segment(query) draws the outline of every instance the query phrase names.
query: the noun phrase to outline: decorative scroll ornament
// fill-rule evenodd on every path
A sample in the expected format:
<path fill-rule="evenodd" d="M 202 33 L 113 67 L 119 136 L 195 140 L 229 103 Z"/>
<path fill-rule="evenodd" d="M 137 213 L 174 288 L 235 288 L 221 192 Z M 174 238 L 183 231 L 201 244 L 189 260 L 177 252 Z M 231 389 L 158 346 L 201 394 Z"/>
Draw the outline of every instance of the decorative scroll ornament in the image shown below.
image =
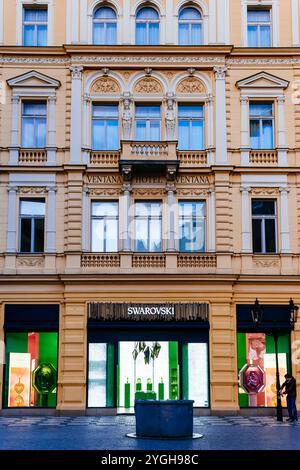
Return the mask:
<path fill-rule="evenodd" d="M 256 187 L 258 188 L 252 188 L 251 190 L 251 194 L 255 196 L 275 196 L 279 195 L 279 191 L 280 191 L 278 187 L 264 187 L 266 188 L 260 187 Z"/>
<path fill-rule="evenodd" d="M 111 94 L 116 93 L 120 93 L 120 88 L 117 82 L 113 79 L 109 77 L 105 76 L 100 78 L 94 82 L 91 89 L 92 93 L 99 93 L 104 94 L 109 93 Z"/>
<path fill-rule="evenodd" d="M 92 196 L 118 196 L 120 193 L 120 189 L 118 188 L 90 188 L 89 190 L 89 194 Z"/>
<path fill-rule="evenodd" d="M 21 186 L 17 187 L 17 193 L 21 194 L 32 195 L 37 195 L 44 194 L 48 193 L 49 189 L 50 188 L 45 187 L 33 186 Z"/>
<path fill-rule="evenodd" d="M 265 268 L 269 268 L 278 267 L 279 265 L 279 259 L 277 258 L 266 259 L 262 258 L 255 258 L 254 257 L 253 262 L 256 267 Z"/>
<path fill-rule="evenodd" d="M 43 267 L 44 265 L 44 257 L 33 257 L 30 256 L 26 257 L 21 257 L 17 258 L 17 267 Z"/>
<path fill-rule="evenodd" d="M 163 93 L 162 87 L 160 83 L 152 77 L 148 76 L 139 80 L 135 86 L 134 92 L 137 93 L 155 94 L 159 94 Z"/>
<path fill-rule="evenodd" d="M 203 84 L 198 78 L 192 76 L 184 79 L 180 82 L 177 88 L 177 93 L 186 94 L 201 94 L 205 93 L 205 88 Z"/>

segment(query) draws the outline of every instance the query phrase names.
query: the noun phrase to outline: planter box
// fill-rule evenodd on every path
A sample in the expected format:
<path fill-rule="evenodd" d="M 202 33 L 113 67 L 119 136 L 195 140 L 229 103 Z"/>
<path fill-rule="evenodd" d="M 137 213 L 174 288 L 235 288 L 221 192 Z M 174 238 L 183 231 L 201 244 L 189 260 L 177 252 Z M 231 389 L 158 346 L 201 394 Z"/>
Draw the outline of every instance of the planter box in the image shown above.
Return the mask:
<path fill-rule="evenodd" d="M 135 400 L 136 437 L 143 437 L 176 438 L 185 438 L 193 436 L 193 405 L 194 401 L 190 400 L 155 400 L 151 401 L 147 400 Z"/>

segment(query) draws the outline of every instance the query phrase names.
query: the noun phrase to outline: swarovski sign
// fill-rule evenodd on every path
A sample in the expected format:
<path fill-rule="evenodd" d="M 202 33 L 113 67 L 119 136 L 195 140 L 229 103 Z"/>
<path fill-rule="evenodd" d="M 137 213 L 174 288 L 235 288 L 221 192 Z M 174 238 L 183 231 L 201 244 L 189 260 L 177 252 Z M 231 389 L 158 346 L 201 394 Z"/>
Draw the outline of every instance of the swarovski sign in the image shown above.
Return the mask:
<path fill-rule="evenodd" d="M 88 304 L 88 318 L 90 322 L 98 321 L 105 322 L 114 321 L 112 322 L 125 321 L 131 322 L 138 321 L 144 322 L 151 321 L 173 322 L 180 321 L 208 321 L 208 303 L 164 303 L 160 304 L 134 303 L 119 302 L 115 303 L 111 302 L 93 302 Z"/>
<path fill-rule="evenodd" d="M 127 307 L 127 311 L 128 315 L 155 315 L 162 316 L 169 315 L 174 316 L 175 314 L 175 307 L 173 306 L 150 306 L 144 305 L 142 306 L 129 306 Z"/>

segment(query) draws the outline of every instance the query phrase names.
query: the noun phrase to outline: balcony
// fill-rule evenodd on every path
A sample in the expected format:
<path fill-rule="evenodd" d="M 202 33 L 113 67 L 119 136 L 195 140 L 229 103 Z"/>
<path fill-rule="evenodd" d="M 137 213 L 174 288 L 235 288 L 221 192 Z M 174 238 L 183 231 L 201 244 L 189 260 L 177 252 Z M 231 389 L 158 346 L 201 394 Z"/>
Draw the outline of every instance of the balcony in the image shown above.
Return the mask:
<path fill-rule="evenodd" d="M 277 166 L 278 164 L 278 154 L 276 150 L 251 150 L 249 156 L 249 161 L 251 165 L 264 166 Z"/>
<path fill-rule="evenodd" d="M 150 174 L 165 174 L 169 180 L 175 179 L 180 163 L 176 149 L 177 145 L 176 141 L 139 142 L 135 141 L 121 141 L 121 155 L 119 165 L 124 178 L 128 180 L 135 174 L 139 174 L 143 173 Z"/>
<path fill-rule="evenodd" d="M 95 167 L 103 167 L 107 168 L 114 169 L 119 167 L 120 153 L 120 151 L 104 151 L 98 150 L 100 151 L 91 151 L 90 156 L 90 166 Z"/>
<path fill-rule="evenodd" d="M 47 162 L 47 151 L 44 149 L 20 149 L 19 152 L 19 156 L 18 160 L 19 164 L 26 165 L 35 165 L 46 164 Z"/>

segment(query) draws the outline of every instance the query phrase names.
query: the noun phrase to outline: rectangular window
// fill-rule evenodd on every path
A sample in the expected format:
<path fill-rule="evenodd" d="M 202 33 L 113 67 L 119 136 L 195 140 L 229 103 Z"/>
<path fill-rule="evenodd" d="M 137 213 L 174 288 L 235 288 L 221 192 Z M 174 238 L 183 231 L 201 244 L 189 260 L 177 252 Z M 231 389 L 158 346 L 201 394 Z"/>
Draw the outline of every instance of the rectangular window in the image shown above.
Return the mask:
<path fill-rule="evenodd" d="M 118 202 L 110 201 L 92 201 L 91 218 L 91 248 L 93 252 L 118 252 Z"/>
<path fill-rule="evenodd" d="M 47 35 L 48 13 L 47 8 L 23 8 L 23 46 L 47 46 Z"/>
<path fill-rule="evenodd" d="M 118 106 L 114 105 L 106 104 L 107 105 L 94 104 L 92 110 L 92 146 L 93 150 L 115 150 L 119 149 L 119 141 L 118 120 L 119 122 Z"/>
<path fill-rule="evenodd" d="M 161 112 L 160 105 L 137 105 L 135 111 L 135 136 L 136 140 L 141 141 L 159 141 L 161 138 Z"/>
<path fill-rule="evenodd" d="M 180 236 L 179 245 L 179 251 L 184 252 L 205 252 L 206 224 L 206 203 L 202 201 L 197 202 L 195 201 L 185 201 L 179 203 L 179 232 Z"/>
<path fill-rule="evenodd" d="M 162 252 L 162 210 L 160 202 L 146 202 L 136 202 L 135 207 L 135 250 L 138 252 Z"/>
<path fill-rule="evenodd" d="M 203 105 L 193 105 L 179 104 L 178 109 L 178 148 L 181 150 L 204 150 L 204 109 Z"/>
<path fill-rule="evenodd" d="M 4 398 L 4 406 L 9 408 L 30 407 L 56 407 L 56 401 L 58 360 L 57 362 L 58 338 L 58 333 L 54 332 L 10 332 L 6 334 L 6 356 Z"/>
<path fill-rule="evenodd" d="M 22 148 L 44 148 L 46 145 L 46 138 L 47 116 L 47 106 L 46 102 L 40 102 L 36 101 L 32 102 L 22 102 Z"/>
<path fill-rule="evenodd" d="M 19 251 L 22 253 L 40 253 L 44 252 L 45 224 L 45 199 L 20 199 L 20 217 L 19 230 L 20 234 Z"/>
<path fill-rule="evenodd" d="M 247 16 L 248 28 L 248 47 L 271 47 L 272 42 L 271 39 L 271 9 L 255 9 L 249 8 Z"/>
<path fill-rule="evenodd" d="M 253 246 L 253 253 L 260 253 L 265 254 L 272 253 L 276 253 L 277 249 L 276 235 L 277 227 L 276 202 L 273 200 L 262 200 L 254 199 L 252 202 L 252 224 Z"/>
<path fill-rule="evenodd" d="M 274 108 L 273 103 L 267 102 L 251 102 L 250 105 L 250 144 L 252 149 L 274 149 Z"/>

